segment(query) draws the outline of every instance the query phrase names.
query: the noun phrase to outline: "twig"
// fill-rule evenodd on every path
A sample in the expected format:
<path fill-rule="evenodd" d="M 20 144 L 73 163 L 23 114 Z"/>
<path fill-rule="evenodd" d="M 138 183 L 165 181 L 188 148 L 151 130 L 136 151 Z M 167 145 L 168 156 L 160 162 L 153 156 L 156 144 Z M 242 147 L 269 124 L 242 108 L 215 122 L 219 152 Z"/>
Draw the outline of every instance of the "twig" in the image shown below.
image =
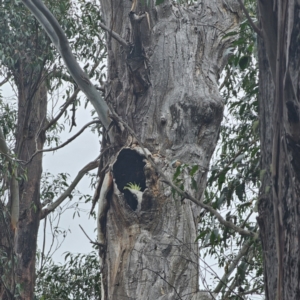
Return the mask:
<path fill-rule="evenodd" d="M 41 219 L 45 218 L 48 214 L 55 210 L 71 193 L 82 178 L 87 172 L 98 167 L 99 163 L 99 157 L 97 157 L 97 159 L 89 163 L 83 168 L 80 170 L 74 180 L 65 192 L 54 202 L 47 208 L 46 208 L 41 211 L 40 218 Z"/>
<path fill-rule="evenodd" d="M 4 80 L 0 82 L 0 86 L 4 85 L 7 81 L 8 82 L 11 76 L 12 75 L 8 75 Z"/>
<path fill-rule="evenodd" d="M 30 163 L 34 156 L 35 156 L 40 153 L 47 152 L 49 152 L 57 150 L 61 148 L 62 148 L 68 144 L 76 138 L 89 126 L 97 123 L 101 124 L 102 123 L 98 120 L 96 120 L 88 123 L 84 126 L 82 127 L 80 131 L 79 131 L 73 136 L 65 142 L 58 146 L 53 148 L 37 150 L 36 151 L 25 164 L 26 166 L 29 162 Z"/>
<path fill-rule="evenodd" d="M 172 288 L 173 288 L 174 291 L 179 299 L 182 299 L 178 292 L 177 293 L 176 287 L 169 282 L 162 276 L 157 272 L 147 267 L 144 268 L 152 272 L 159 277 L 165 282 Z"/>
<path fill-rule="evenodd" d="M 108 27 L 102 23 L 98 23 L 101 28 L 109 33 L 111 36 L 112 37 L 122 45 L 126 48 L 130 47 L 129 46 L 127 42 L 122 38 L 120 37 L 121 36 Z"/>
<path fill-rule="evenodd" d="M 217 286 L 214 290 L 213 293 L 214 293 L 218 294 L 226 283 L 229 277 L 233 271 L 234 271 L 242 257 L 245 256 L 252 243 L 259 237 L 257 235 L 256 239 L 250 239 L 245 242 L 243 246 L 240 250 L 239 252 L 232 261 L 229 267 L 227 272 L 225 273 Z"/>
<path fill-rule="evenodd" d="M 262 31 L 255 25 L 250 16 L 247 10 L 242 1 L 243 0 L 238 0 L 238 1 L 240 4 L 245 15 L 254 31 L 261 37 L 263 37 Z"/>
<path fill-rule="evenodd" d="M 43 129 L 45 131 L 49 129 L 52 125 L 56 123 L 63 114 L 67 108 L 76 98 L 80 90 L 78 87 L 75 90 L 72 95 L 63 106 L 62 108 L 56 117 L 49 122 Z M 99 65 L 102 60 L 104 55 L 102 55 L 97 61 L 94 65 L 89 73 L 89 76 L 92 76 L 94 72 Z M 72 77 L 67 76 L 69 77 L 63 79 L 70 79 L 70 81 Z M 100 49 L 99 49 L 97 54 L 95 55 L 99 55 L 100 51 Z M 66 76 L 65 74 L 64 76 Z M 74 80 L 73 81 L 74 83 Z"/>
<path fill-rule="evenodd" d="M 106 245 L 96 242 L 92 241 L 85 231 L 84 230 L 80 224 L 79 225 L 79 226 L 87 238 L 89 239 L 90 243 L 91 243 L 98 246 L 103 247 Z"/>

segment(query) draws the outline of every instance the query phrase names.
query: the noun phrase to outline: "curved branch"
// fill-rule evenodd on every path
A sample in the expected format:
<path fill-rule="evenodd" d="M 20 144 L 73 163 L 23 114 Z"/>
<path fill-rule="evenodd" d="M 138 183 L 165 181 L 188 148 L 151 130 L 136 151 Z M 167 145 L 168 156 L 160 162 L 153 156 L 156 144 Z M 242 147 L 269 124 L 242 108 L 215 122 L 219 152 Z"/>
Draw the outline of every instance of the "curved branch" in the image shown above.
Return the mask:
<path fill-rule="evenodd" d="M 248 12 L 242 0 L 238 0 L 238 1 L 240 4 L 244 13 L 246 16 L 246 17 L 254 31 L 261 37 L 263 37 L 262 31 L 255 25 Z"/>
<path fill-rule="evenodd" d="M 46 208 L 41 211 L 40 218 L 41 219 L 45 218 L 48 214 L 55 210 L 67 197 L 71 195 L 72 192 L 77 185 L 86 173 L 98 167 L 99 163 L 99 158 L 97 158 L 97 159 L 89 163 L 79 171 L 73 182 L 71 184 L 66 190 L 59 198 Z"/>
<path fill-rule="evenodd" d="M 77 88 L 76 89 L 73 93 L 71 97 L 65 103 L 60 111 L 57 116 L 48 123 L 47 124 L 43 129 L 45 131 L 49 129 L 52 125 L 56 123 L 63 114 L 68 107 L 76 98 L 80 90 L 81 89 Z"/>
<path fill-rule="evenodd" d="M 67 108 L 76 98 L 80 90 L 79 88 L 76 88 L 72 95 L 65 103 L 56 117 L 51 120 L 43 129 L 45 131 L 49 129 L 52 125 L 56 123 L 63 114 Z M 94 65 L 91 69 L 89 73 L 89 76 L 92 76 L 96 69 L 98 67 L 104 56 L 105 55 L 101 55 L 101 57 L 96 61 Z M 97 56 L 99 55 L 100 51 L 100 49 L 99 49 L 96 55 Z M 101 91 L 102 93 L 103 91 L 103 90 L 96 87 L 96 89 Z M 67 79 L 69 78 L 64 78 Z"/>
<path fill-rule="evenodd" d="M 79 65 L 74 56 L 71 50 L 68 40 L 58 22 L 42 1 L 38 0 L 21 0 L 26 6 L 34 15 L 43 27 L 62 57 L 71 75 L 79 87 L 85 94 L 92 104 L 97 112 L 100 120 L 104 127 L 108 129 L 110 122 L 108 115 L 110 110 L 100 93 L 97 90 L 90 81 L 89 78 L 83 70 Z"/>
<path fill-rule="evenodd" d="M 39 150 L 35 151 L 35 152 L 25 164 L 26 166 L 29 162 L 30 163 L 34 156 L 35 156 L 40 153 L 47 152 L 49 152 L 57 150 L 61 148 L 62 148 L 68 144 L 76 138 L 89 126 L 93 124 L 100 123 L 99 119 L 88 123 L 84 126 L 82 127 L 80 131 L 79 131 L 73 136 L 65 142 L 58 146 L 53 148 Z"/>

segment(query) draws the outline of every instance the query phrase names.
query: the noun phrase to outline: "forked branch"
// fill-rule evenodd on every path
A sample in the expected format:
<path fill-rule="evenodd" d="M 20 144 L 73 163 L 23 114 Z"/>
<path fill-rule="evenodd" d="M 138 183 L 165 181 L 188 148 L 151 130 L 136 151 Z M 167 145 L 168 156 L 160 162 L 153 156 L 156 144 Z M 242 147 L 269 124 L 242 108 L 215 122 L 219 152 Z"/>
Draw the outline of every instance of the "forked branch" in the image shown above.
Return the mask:
<path fill-rule="evenodd" d="M 248 11 L 245 6 L 243 2 L 243 0 L 238 0 L 238 2 L 239 2 L 246 17 L 254 31 L 261 37 L 263 37 L 262 32 L 255 24 L 250 16 Z"/>
<path fill-rule="evenodd" d="M 71 75 L 79 87 L 85 94 L 92 104 L 97 112 L 100 120 L 104 127 L 108 129 L 110 122 L 108 115 L 110 111 L 109 108 L 101 95 L 90 81 L 89 77 L 87 75 L 79 65 L 74 56 L 72 52 L 67 38 L 64 32 L 56 19 L 53 15 L 44 4 L 42 1 L 38 0 L 21 0 L 34 15 L 43 27 L 52 41 L 54 45 L 57 49 L 61 55 Z"/>
<path fill-rule="evenodd" d="M 95 120 L 88 123 L 84 126 L 74 135 L 65 142 L 58 146 L 57 147 L 45 149 L 37 150 L 35 152 L 31 157 L 26 163 L 26 164 L 30 163 L 34 156 L 35 156 L 40 153 L 47 152 L 55 151 L 61 148 L 62 148 L 78 137 L 87 127 L 93 124 L 101 123 L 100 122 L 99 120 Z"/>
<path fill-rule="evenodd" d="M 99 163 L 99 158 L 97 158 L 97 159 L 89 163 L 79 171 L 77 175 L 74 180 L 62 195 L 55 201 L 46 208 L 41 211 L 40 219 L 41 219 L 45 218 L 48 214 L 55 210 L 66 198 L 70 196 L 72 192 L 83 177 L 86 173 L 98 167 Z"/>

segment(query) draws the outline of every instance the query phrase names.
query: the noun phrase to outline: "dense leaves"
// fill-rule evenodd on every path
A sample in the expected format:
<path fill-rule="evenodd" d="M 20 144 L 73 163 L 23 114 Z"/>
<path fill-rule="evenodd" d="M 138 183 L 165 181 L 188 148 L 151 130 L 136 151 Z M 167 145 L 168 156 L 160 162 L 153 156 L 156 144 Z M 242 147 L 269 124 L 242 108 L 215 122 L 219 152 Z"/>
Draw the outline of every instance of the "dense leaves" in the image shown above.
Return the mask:
<path fill-rule="evenodd" d="M 88 299 L 92 300 L 101 299 L 100 270 L 98 266 L 99 262 L 98 259 L 98 255 L 95 251 L 87 255 L 66 253 L 65 258 L 65 263 L 60 265 L 55 263 L 50 259 L 43 265 L 37 273 L 36 292 L 35 299 L 43 300 L 72 299 Z"/>

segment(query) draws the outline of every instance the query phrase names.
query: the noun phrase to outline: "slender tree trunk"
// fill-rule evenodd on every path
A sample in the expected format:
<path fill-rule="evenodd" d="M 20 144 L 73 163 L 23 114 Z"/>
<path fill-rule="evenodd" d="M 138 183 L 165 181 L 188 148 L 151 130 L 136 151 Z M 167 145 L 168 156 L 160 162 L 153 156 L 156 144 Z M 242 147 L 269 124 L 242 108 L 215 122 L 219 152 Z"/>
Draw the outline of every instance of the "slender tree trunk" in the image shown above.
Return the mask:
<path fill-rule="evenodd" d="M 300 117 L 299 100 L 300 92 L 299 70 L 300 62 L 299 31 L 300 21 L 299 17 L 300 7 L 291 1 L 278 1 L 274 4 L 272 0 L 267 1 L 258 1 L 259 15 L 263 36 L 258 42 L 259 56 L 259 67 L 260 71 L 259 80 L 260 125 L 261 133 L 261 166 L 263 177 L 260 193 L 258 223 L 259 221 L 264 258 L 264 271 L 266 299 L 277 299 L 292 300 L 300 298 L 300 275 L 299 271 L 300 259 L 299 253 L 300 227 L 300 212 L 299 208 L 300 184 Z"/>
<path fill-rule="evenodd" d="M 102 12 L 106 25 L 132 45 L 131 49 L 125 49 L 108 35 L 108 80 L 106 88 L 106 100 L 116 112 L 134 131 L 134 135 L 120 123 L 114 127 L 116 140 L 104 143 L 103 151 L 107 146 L 102 166 L 109 165 L 100 172 L 103 181 L 99 199 L 98 240 L 105 245 L 100 250 L 103 271 L 102 286 L 102 299 L 198 299 L 198 248 L 196 240 L 199 208 L 189 201 L 173 193 L 170 187 L 164 183 L 160 171 L 145 159 L 149 155 L 168 178 L 172 179 L 177 167 L 181 165 L 182 171 L 178 178 L 186 190 L 201 198 L 205 185 L 209 162 L 217 141 L 220 124 L 223 112 L 223 101 L 219 94 L 217 82 L 226 59 L 225 51 L 231 41 L 224 37 L 225 33 L 235 29 L 239 21 L 237 1 L 204 1 L 200 4 L 181 6 L 166 0 L 161 5 L 155 6 L 155 1 L 138 2 L 135 8 L 136 1 L 111 1 L 101 0 Z M 194 190 L 188 172 L 195 164 L 199 168 L 194 177 L 196 181 L 197 191 Z M 140 185 L 140 192 L 125 188 L 130 182 Z"/>
<path fill-rule="evenodd" d="M 18 230 L 16 234 L 15 250 L 18 260 L 16 277 L 17 283 L 21 283 L 21 299 L 32 299 L 35 285 L 35 270 L 38 230 L 39 226 L 41 205 L 40 200 L 40 185 L 42 170 L 42 152 L 33 158 L 25 167 L 23 173 L 28 178 L 20 182 L 20 216 Z M 36 90 L 31 86 L 30 90 L 20 82 L 20 86 L 18 86 L 19 100 L 19 109 L 16 151 L 18 159 L 24 162 L 28 161 L 37 149 L 42 149 L 45 141 L 45 135 L 43 128 L 46 121 L 47 107 L 47 90 L 44 82 L 36 81 L 40 85 Z"/>
<path fill-rule="evenodd" d="M 2 282 L 0 289 L 0 299 L 15 299 L 14 295 L 18 294 L 16 287 L 20 285 L 20 296 L 16 299 L 33 299 L 35 282 L 35 269 L 37 242 L 37 237 L 39 225 L 41 204 L 40 203 L 40 184 L 42 169 L 42 154 L 36 155 L 29 163 L 24 165 L 24 163 L 29 161 L 33 153 L 38 149 L 42 149 L 45 141 L 45 135 L 43 128 L 46 120 L 47 104 L 47 92 L 45 84 L 40 79 L 38 74 L 28 72 L 23 70 L 25 63 L 21 62 L 18 67 L 18 71 L 14 74 L 16 83 L 18 90 L 18 116 L 16 134 L 16 143 L 15 152 L 17 160 L 21 162 L 18 172 L 20 178 L 19 182 L 20 210 L 18 226 L 14 233 L 9 226 L 9 219 L 0 218 L 1 228 L 5 229 L 2 234 L 1 245 L 7 252 L 9 260 L 13 267 L 10 274 L 6 272 L 5 280 L 8 285 L 4 286 L 5 281 Z M 3 205 L 2 212 L 9 211 Z M 11 260 L 15 254 L 16 260 Z M 5 270 L 0 270 L 2 276 Z"/>

